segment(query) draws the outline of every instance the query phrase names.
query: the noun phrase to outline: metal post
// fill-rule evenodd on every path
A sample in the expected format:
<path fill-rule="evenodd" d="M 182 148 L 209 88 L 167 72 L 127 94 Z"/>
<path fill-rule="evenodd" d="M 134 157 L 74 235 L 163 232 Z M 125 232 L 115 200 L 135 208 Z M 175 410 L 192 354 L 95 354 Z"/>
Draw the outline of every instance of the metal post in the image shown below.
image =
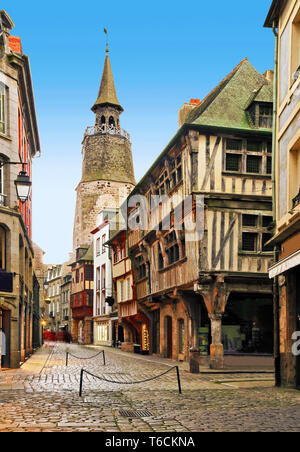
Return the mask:
<path fill-rule="evenodd" d="M 68 366 L 68 362 L 69 352 L 66 352 L 66 368 Z"/>
<path fill-rule="evenodd" d="M 103 349 L 103 365 L 105 366 L 106 365 L 105 352 Z"/>
<path fill-rule="evenodd" d="M 181 385 L 180 379 L 179 368 L 180 367 L 176 366 L 177 377 L 178 385 L 179 394 L 182 394 Z"/>
<path fill-rule="evenodd" d="M 84 369 L 81 369 L 80 378 L 80 386 L 79 393 L 79 397 L 82 397 L 82 393 L 83 381 L 83 377 Z"/>

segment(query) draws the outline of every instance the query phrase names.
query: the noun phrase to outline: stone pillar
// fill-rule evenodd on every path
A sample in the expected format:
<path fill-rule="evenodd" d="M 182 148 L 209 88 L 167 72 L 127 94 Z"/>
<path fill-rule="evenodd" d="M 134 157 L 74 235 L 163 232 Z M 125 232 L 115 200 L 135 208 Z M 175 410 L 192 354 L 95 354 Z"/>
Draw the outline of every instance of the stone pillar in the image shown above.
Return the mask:
<path fill-rule="evenodd" d="M 193 373 L 200 373 L 200 351 L 198 348 L 194 347 L 193 346 L 190 350 L 190 372 Z"/>
<path fill-rule="evenodd" d="M 224 369 L 224 350 L 222 342 L 222 313 L 213 313 L 209 315 L 211 323 L 211 332 L 212 342 L 210 348 L 210 367 L 213 369 Z"/>

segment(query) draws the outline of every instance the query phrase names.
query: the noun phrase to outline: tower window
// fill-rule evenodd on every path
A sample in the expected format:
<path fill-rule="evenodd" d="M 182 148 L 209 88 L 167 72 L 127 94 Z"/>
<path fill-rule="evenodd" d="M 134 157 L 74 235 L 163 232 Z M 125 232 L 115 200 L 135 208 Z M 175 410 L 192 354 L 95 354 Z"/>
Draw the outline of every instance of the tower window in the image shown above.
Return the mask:
<path fill-rule="evenodd" d="M 105 124 L 106 123 L 106 119 L 105 116 L 102 116 L 101 119 L 101 124 Z"/>
<path fill-rule="evenodd" d="M 111 116 L 109 119 L 109 126 L 111 126 L 115 127 L 115 121 L 113 117 Z"/>

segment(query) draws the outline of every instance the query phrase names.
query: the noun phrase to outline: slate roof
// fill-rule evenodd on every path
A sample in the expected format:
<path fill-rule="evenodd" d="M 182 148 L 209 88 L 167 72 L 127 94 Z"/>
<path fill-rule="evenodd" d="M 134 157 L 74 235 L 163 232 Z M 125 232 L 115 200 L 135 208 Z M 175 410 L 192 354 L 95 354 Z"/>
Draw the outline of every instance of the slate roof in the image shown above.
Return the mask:
<path fill-rule="evenodd" d="M 261 102 L 273 103 L 273 85 L 261 74 L 256 70 L 246 58 L 240 62 L 236 68 L 220 82 L 218 86 L 210 92 L 199 105 L 189 113 L 184 123 L 154 162 L 130 194 L 138 192 L 139 188 L 144 182 L 153 170 L 186 130 L 190 128 L 195 129 L 198 127 L 205 130 L 205 128 L 214 127 L 222 129 L 233 129 L 247 132 L 268 134 L 272 132 L 272 129 L 257 128 L 253 124 L 247 110 L 254 101 Z"/>
<path fill-rule="evenodd" d="M 196 125 L 220 127 L 225 127 L 237 129 L 252 130 L 255 128 L 249 119 L 246 111 L 253 101 L 273 103 L 273 87 L 271 83 L 251 65 L 248 59 L 244 59 L 226 78 L 222 80 L 218 86 L 187 116 L 185 123 L 191 125 Z"/>
<path fill-rule="evenodd" d="M 118 100 L 115 87 L 110 61 L 108 53 L 108 50 L 107 50 L 101 82 L 97 100 L 96 101 L 92 108 L 94 112 L 98 106 L 111 105 L 117 107 L 120 111 L 124 111 Z"/>

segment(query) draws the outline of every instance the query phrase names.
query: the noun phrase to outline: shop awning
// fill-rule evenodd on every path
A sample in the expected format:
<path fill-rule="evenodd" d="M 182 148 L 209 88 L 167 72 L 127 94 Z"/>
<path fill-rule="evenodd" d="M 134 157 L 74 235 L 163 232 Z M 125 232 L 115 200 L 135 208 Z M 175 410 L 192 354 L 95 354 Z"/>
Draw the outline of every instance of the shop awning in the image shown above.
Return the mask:
<path fill-rule="evenodd" d="M 269 278 L 271 279 L 299 265 L 300 265 L 300 250 L 298 250 L 298 251 L 289 256 L 284 259 L 283 259 L 274 265 L 269 269 Z"/>

